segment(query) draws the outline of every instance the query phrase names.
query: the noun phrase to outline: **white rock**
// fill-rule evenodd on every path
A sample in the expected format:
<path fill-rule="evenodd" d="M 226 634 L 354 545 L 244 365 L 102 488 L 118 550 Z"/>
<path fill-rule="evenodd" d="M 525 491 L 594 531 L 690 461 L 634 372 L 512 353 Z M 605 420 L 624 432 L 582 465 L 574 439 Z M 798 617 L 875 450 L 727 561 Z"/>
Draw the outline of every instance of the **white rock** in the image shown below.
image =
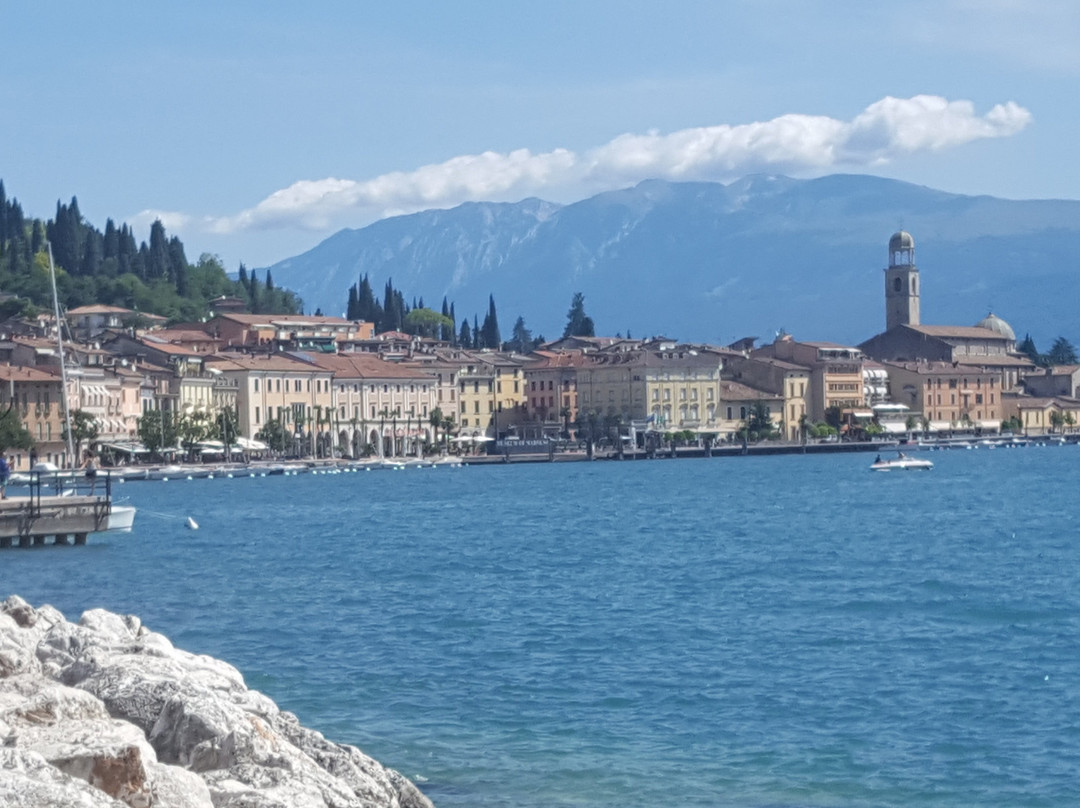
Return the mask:
<path fill-rule="evenodd" d="M 76 626 L 50 607 L 34 610 L 17 597 L 0 604 L 0 736 L 17 764 L 38 773 L 18 776 L 24 787 L 45 801 L 52 789 L 74 789 L 70 801 L 9 803 L 13 805 L 77 805 L 89 783 L 133 808 L 432 808 L 430 801 L 408 780 L 352 747 L 331 743 L 319 733 L 301 726 L 293 714 L 281 711 L 267 696 L 247 689 L 240 673 L 225 662 L 175 649 L 166 637 L 148 630 L 138 619 L 97 609 L 86 612 Z M 117 805 L 114 800 L 86 805 Z M 41 767 L 51 765 L 51 773 L 43 775 Z"/>
<path fill-rule="evenodd" d="M 0 748 L 0 804 L 7 808 L 126 808 L 125 804 L 84 782 L 68 776 L 35 753 L 20 749 Z"/>

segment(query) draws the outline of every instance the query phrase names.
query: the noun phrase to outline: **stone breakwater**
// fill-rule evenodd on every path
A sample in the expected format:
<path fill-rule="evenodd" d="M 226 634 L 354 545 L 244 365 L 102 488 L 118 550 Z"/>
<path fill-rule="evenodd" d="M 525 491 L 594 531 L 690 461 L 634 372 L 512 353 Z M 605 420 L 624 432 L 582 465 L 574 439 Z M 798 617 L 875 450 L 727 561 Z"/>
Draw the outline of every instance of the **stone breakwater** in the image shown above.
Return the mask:
<path fill-rule="evenodd" d="M 148 630 L 137 617 L 116 615 L 98 608 L 84 613 L 76 625 L 51 606 L 34 608 L 15 595 L 0 604 L 0 804 L 8 808 L 313 808 L 433 808 L 432 804 L 408 779 L 350 746 L 328 742 L 321 734 L 301 726 L 295 716 L 279 709 L 267 696 L 247 688 L 238 670 L 220 660 L 175 649 L 165 636 Z"/>

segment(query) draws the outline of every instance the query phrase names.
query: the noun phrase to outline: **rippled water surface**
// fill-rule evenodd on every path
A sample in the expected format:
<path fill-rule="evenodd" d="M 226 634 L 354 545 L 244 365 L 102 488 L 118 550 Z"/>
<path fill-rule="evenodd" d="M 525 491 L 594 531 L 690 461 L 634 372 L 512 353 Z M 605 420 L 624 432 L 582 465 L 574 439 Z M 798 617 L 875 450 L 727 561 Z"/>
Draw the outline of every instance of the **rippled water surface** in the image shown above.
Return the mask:
<path fill-rule="evenodd" d="M 226 658 L 249 682 L 334 740 L 352 743 L 417 780 L 439 807 L 674 806 L 1059 806 L 1080 804 L 1080 543 L 1076 495 L 1080 447 L 935 452 L 933 472 L 870 474 L 867 455 L 559 464 L 128 484 L 120 491 L 141 509 L 134 534 L 92 538 L 89 547 L 0 551 L 0 592 L 55 605 L 72 619 L 91 606 L 138 614 L 182 648 Z M 185 530 L 189 514 L 201 527 Z"/>

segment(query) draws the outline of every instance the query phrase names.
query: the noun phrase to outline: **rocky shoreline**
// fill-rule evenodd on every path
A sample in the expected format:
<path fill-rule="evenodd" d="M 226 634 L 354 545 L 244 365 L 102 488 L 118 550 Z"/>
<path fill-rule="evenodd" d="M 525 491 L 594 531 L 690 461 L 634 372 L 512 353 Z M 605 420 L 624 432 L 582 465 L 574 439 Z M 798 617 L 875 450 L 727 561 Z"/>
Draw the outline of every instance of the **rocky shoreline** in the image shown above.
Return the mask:
<path fill-rule="evenodd" d="M 293 714 L 280 710 L 267 696 L 247 688 L 239 671 L 222 661 L 176 649 L 165 636 L 148 630 L 136 616 L 122 616 L 98 609 L 85 612 L 78 623 L 69 623 L 59 611 L 48 605 L 35 609 L 15 595 L 0 604 L 0 803 L 8 808 L 405 808 L 433 808 L 432 803 L 404 776 L 379 764 L 354 747 L 330 742 L 319 733 L 301 726 Z"/>

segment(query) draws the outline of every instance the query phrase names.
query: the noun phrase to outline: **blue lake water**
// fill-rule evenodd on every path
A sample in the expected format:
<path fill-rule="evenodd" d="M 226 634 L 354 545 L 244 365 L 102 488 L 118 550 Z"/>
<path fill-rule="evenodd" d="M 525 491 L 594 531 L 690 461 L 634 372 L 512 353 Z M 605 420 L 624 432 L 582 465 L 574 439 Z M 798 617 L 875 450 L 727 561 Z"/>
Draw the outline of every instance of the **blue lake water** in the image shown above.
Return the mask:
<path fill-rule="evenodd" d="M 664 806 L 1059 806 L 1080 804 L 1080 579 L 1077 490 L 1080 447 L 934 452 L 932 472 L 870 473 L 867 454 L 552 464 L 128 484 L 120 491 L 141 509 L 132 535 L 92 538 L 89 547 L 0 551 L 0 595 L 18 593 L 34 604 L 52 603 L 72 619 L 91 606 L 136 614 L 180 647 L 229 660 L 258 689 L 334 740 L 351 743 L 416 780 L 439 808 L 650 808 Z M 201 527 L 185 530 L 189 514 Z"/>

